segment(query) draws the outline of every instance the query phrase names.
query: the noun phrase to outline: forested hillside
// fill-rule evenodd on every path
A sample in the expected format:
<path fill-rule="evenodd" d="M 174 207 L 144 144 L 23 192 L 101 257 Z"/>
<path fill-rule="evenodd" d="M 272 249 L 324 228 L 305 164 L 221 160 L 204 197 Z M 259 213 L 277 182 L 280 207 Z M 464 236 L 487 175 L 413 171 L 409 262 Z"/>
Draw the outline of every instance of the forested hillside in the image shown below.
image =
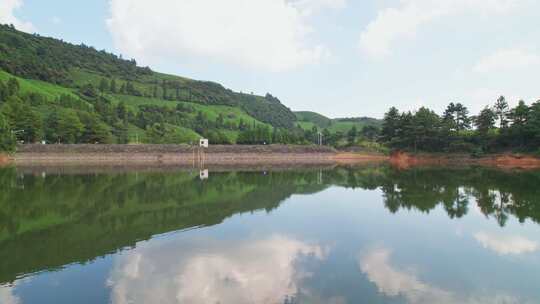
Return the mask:
<path fill-rule="evenodd" d="M 135 60 L 126 60 L 119 56 L 84 45 L 75 45 L 56 39 L 18 31 L 12 26 L 0 25 L 0 135 L 0 150 L 7 151 L 13 150 L 16 142 L 82 143 L 189 143 L 205 137 L 215 144 L 260 144 L 277 143 L 310 144 L 319 142 L 319 133 L 324 134 L 323 144 L 338 146 L 354 144 L 364 138 L 374 139 L 378 131 L 376 120 L 352 119 L 331 120 L 315 113 L 308 113 L 303 117 L 296 115 L 277 98 L 268 93 L 264 96 L 234 92 L 214 82 L 192 80 L 187 78 L 155 72 L 148 67 L 139 67 Z"/>
<path fill-rule="evenodd" d="M 147 67 L 138 67 L 135 60 L 126 60 L 118 56 L 83 45 L 74 45 L 55 39 L 32 35 L 18 31 L 12 26 L 0 25 L 0 135 L 0 150 L 12 150 L 15 142 L 84 143 L 189 143 L 203 136 L 208 138 L 214 143 L 268 143 L 272 142 L 301 143 L 305 142 L 303 131 L 295 129 L 296 116 L 275 97 L 269 94 L 263 97 L 250 94 L 236 93 L 216 83 L 195 80 L 155 72 Z"/>
<path fill-rule="evenodd" d="M 121 57 L 84 45 L 73 45 L 56 39 L 27 34 L 19 31 L 10 26 L 0 26 L 0 68 L 7 72 L 20 77 L 45 81 L 68 87 L 79 88 L 89 83 L 98 88 L 103 80 L 110 82 L 115 79 L 116 84 L 115 88 L 111 88 L 112 93 L 120 93 L 135 96 L 141 96 L 173 101 L 178 100 L 210 105 L 217 105 L 238 106 L 256 119 L 274 126 L 288 128 L 292 127 L 296 116 L 276 98 L 269 94 L 264 97 L 233 92 L 217 83 L 193 80 L 181 77 L 157 73 L 146 67 L 138 67 L 135 60 L 126 60 Z"/>

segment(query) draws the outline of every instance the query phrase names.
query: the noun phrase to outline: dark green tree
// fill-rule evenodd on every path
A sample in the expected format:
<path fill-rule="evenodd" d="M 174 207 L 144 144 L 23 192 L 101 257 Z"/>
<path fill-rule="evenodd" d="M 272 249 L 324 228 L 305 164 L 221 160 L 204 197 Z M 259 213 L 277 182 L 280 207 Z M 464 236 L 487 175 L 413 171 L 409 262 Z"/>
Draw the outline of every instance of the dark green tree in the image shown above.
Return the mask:
<path fill-rule="evenodd" d="M 7 100 L 7 99 L 9 95 L 7 86 L 0 80 L 0 105 Z"/>
<path fill-rule="evenodd" d="M 7 120 L 1 112 L 0 113 L 0 152 L 7 152 L 9 153 L 15 151 L 16 144 L 16 140 Z"/>
<path fill-rule="evenodd" d="M 84 96 L 93 99 L 98 97 L 98 94 L 94 86 L 90 83 L 89 83 L 85 85 L 80 89 L 80 93 Z"/>
<path fill-rule="evenodd" d="M 479 115 L 475 117 L 474 121 L 474 125 L 475 125 L 479 133 L 484 136 L 488 134 L 488 132 L 494 128 L 495 126 L 495 121 L 498 116 L 491 108 L 487 107 L 485 107 L 480 113 Z"/>
<path fill-rule="evenodd" d="M 121 85 L 119 93 L 122 94 L 126 94 L 127 92 L 126 87 L 126 83 L 122 83 L 122 85 Z"/>
<path fill-rule="evenodd" d="M 98 115 L 94 113 L 84 112 L 79 112 L 79 117 L 84 126 L 84 130 L 79 141 L 83 143 L 91 143 L 108 144 L 112 143 L 112 137 L 110 127 L 106 124 L 100 120 Z"/>
<path fill-rule="evenodd" d="M 328 145 L 332 144 L 331 143 L 331 139 L 332 135 L 330 131 L 326 128 L 325 128 L 322 133 L 323 137 L 323 144 Z"/>
<path fill-rule="evenodd" d="M 356 141 L 356 139 L 358 135 L 358 131 L 355 125 L 348 131 L 347 136 L 347 141 L 349 145 L 353 145 Z"/>
<path fill-rule="evenodd" d="M 537 151 L 540 149 L 540 99 L 530 106 L 528 115 L 528 119 L 526 127 L 526 132 L 529 136 L 528 138 L 529 146 Z"/>
<path fill-rule="evenodd" d="M 381 140 L 384 142 L 391 143 L 396 136 L 399 131 L 400 123 L 400 114 L 397 108 L 393 107 L 384 115 L 382 130 L 381 131 Z"/>
<path fill-rule="evenodd" d="M 116 81 L 114 78 L 110 81 L 110 85 L 109 88 L 111 93 L 116 94 L 117 92 L 117 86 Z"/>
<path fill-rule="evenodd" d="M 224 124 L 225 121 L 223 113 L 219 113 L 218 117 L 216 119 L 216 127 L 221 128 L 225 125 Z"/>
<path fill-rule="evenodd" d="M 129 142 L 128 127 L 127 120 L 126 122 L 122 121 L 119 121 L 114 124 L 113 129 L 113 133 L 116 138 L 117 143 L 120 144 L 128 144 Z"/>
<path fill-rule="evenodd" d="M 59 143 L 72 144 L 78 142 L 85 131 L 85 127 L 79 118 L 75 111 L 62 108 L 58 108 L 49 115 L 46 121 L 46 136 L 48 141 L 54 143 Z"/>
<path fill-rule="evenodd" d="M 7 83 L 7 96 L 12 96 L 18 93 L 20 89 L 20 85 L 17 79 L 15 78 L 10 78 Z"/>
<path fill-rule="evenodd" d="M 370 125 L 368 125 L 363 127 L 361 133 L 364 138 L 370 141 L 372 141 L 376 140 L 379 134 L 380 130 L 376 126 Z"/>
<path fill-rule="evenodd" d="M 494 112 L 498 118 L 499 122 L 499 126 L 500 128 L 504 128 L 508 127 L 508 121 L 507 117 L 509 112 L 509 107 L 504 96 L 500 96 L 497 100 L 494 107 Z"/>
<path fill-rule="evenodd" d="M 168 99 L 167 90 L 167 82 L 168 81 L 164 80 L 162 82 L 162 99 Z"/>
<path fill-rule="evenodd" d="M 109 91 L 109 82 L 104 78 L 102 78 L 99 85 L 99 90 L 102 94 L 105 93 Z"/>
<path fill-rule="evenodd" d="M 464 130 L 470 129 L 471 125 L 471 121 L 467 107 L 466 107 L 460 103 L 454 104 L 455 103 L 450 103 L 445 111 L 443 115 L 443 123 L 445 127 L 449 128 L 450 131 L 454 131 L 457 133 Z"/>
<path fill-rule="evenodd" d="M 7 103 L 3 106 L 2 111 L 9 123 L 10 127 L 16 135 L 17 139 L 26 143 L 34 143 L 40 141 L 43 135 L 43 127 L 42 120 L 38 113 L 32 109 L 30 105 L 14 95 L 8 99 Z"/>
<path fill-rule="evenodd" d="M 127 107 L 126 107 L 124 102 L 120 102 L 116 107 L 116 114 L 118 119 L 122 121 L 122 123 L 127 123 L 128 121 L 128 112 Z"/>
<path fill-rule="evenodd" d="M 148 142 L 154 144 L 159 144 L 163 143 L 165 139 L 165 135 L 167 131 L 164 124 L 162 123 L 156 123 L 152 125 L 147 127 L 146 133 L 146 137 Z"/>
<path fill-rule="evenodd" d="M 414 115 L 412 125 L 411 127 L 415 151 L 419 149 L 426 151 L 435 151 L 440 148 L 439 143 L 439 134 L 441 126 L 441 119 L 436 113 L 429 109 L 422 106 Z"/>

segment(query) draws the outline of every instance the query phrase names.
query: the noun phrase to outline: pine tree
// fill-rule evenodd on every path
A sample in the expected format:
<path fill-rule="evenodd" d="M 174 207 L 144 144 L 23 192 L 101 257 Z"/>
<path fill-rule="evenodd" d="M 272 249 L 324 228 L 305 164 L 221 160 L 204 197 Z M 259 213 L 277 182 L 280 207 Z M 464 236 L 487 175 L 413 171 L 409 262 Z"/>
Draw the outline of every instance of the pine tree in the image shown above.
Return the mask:
<path fill-rule="evenodd" d="M 163 93 L 162 98 L 166 100 L 167 98 L 168 100 L 167 89 L 167 84 L 166 80 L 163 80 L 162 83 L 162 91 Z"/>
<path fill-rule="evenodd" d="M 393 107 L 384 115 L 383 124 L 381 134 L 383 141 L 389 143 L 397 136 L 398 130 L 400 123 L 400 114 L 397 108 Z"/>
<path fill-rule="evenodd" d="M 497 115 L 491 108 L 487 107 L 486 106 L 474 120 L 474 123 L 478 131 L 481 135 L 487 135 L 489 131 L 495 127 L 495 122 Z"/>
<path fill-rule="evenodd" d="M 504 96 L 500 96 L 497 100 L 495 104 L 495 113 L 497 116 L 499 120 L 499 127 L 502 128 L 507 128 L 508 126 L 508 122 L 507 118 L 509 110 L 509 107 Z"/>
<path fill-rule="evenodd" d="M 102 78 L 99 85 L 99 89 L 102 94 L 108 91 L 109 89 L 109 84 L 105 78 Z"/>
<path fill-rule="evenodd" d="M 0 152 L 12 152 L 15 150 L 16 142 L 15 138 L 10 128 L 7 120 L 1 112 L 0 113 Z"/>
<path fill-rule="evenodd" d="M 115 94 L 117 93 L 117 89 L 116 80 L 113 78 L 110 83 L 110 89 L 111 93 Z"/>
<path fill-rule="evenodd" d="M 20 86 L 18 80 L 15 78 L 11 78 L 8 80 L 7 87 L 7 96 L 12 96 L 18 93 L 20 89 Z"/>

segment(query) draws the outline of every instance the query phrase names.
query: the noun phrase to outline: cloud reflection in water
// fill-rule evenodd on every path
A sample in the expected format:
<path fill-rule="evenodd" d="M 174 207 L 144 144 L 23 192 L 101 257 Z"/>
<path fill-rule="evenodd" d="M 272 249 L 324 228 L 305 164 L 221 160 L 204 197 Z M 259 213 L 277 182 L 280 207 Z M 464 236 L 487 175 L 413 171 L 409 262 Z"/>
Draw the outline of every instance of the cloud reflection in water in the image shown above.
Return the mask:
<path fill-rule="evenodd" d="M 294 295 L 299 291 L 298 281 L 310 275 L 298 269 L 297 263 L 300 258 L 308 256 L 323 260 L 324 252 L 320 247 L 282 236 L 274 236 L 266 239 L 250 241 L 232 241 L 200 240 L 185 242 L 165 242 L 158 245 L 144 244 L 133 251 L 119 257 L 115 264 L 108 282 L 112 290 L 112 304 L 139 303 L 233 303 L 237 304 L 250 303 L 282 303 L 287 296 Z"/>
<path fill-rule="evenodd" d="M 366 274 L 369 281 L 375 284 L 382 295 L 389 297 L 403 297 L 410 304 L 430 304 L 434 303 L 443 304 L 504 304 L 531 303 L 510 295 L 497 293 L 490 295 L 471 296 L 462 299 L 460 293 L 456 293 L 439 288 L 422 281 L 414 274 L 395 268 L 390 261 L 391 255 L 390 249 L 382 248 L 378 248 L 369 251 L 365 254 L 360 256 L 358 262 L 361 271 Z"/>
<path fill-rule="evenodd" d="M 511 235 L 504 235 L 493 233 L 479 232 L 474 234 L 474 238 L 485 248 L 489 249 L 501 255 L 516 255 L 534 252 L 538 250 L 539 246 L 537 242 L 533 241 L 521 236 Z"/>

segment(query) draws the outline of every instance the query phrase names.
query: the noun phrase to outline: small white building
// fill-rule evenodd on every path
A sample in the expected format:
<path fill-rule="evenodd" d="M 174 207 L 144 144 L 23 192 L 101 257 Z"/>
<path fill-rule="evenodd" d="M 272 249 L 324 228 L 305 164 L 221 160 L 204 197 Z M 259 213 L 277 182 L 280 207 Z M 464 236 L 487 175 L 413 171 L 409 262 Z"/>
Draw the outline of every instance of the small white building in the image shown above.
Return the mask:
<path fill-rule="evenodd" d="M 202 138 L 201 138 L 199 142 L 199 146 L 204 148 L 208 148 L 209 147 L 209 143 L 208 139 Z"/>

